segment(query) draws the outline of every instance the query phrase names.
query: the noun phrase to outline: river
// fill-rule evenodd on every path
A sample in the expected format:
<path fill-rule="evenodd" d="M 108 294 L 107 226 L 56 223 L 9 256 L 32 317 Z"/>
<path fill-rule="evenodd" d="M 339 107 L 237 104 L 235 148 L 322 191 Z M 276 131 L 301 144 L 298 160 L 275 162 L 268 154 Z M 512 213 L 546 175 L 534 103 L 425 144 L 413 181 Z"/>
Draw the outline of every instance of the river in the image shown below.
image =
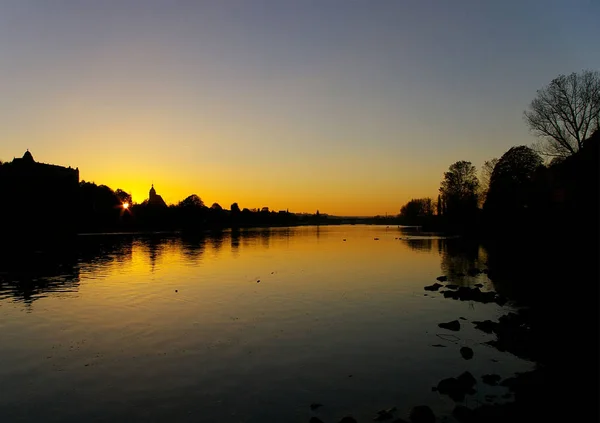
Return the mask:
<path fill-rule="evenodd" d="M 483 344 L 494 337 L 475 329 L 472 321 L 498 318 L 512 307 L 445 299 L 440 293 L 423 290 L 441 275 L 448 275 L 454 284 L 470 286 L 481 282 L 484 291 L 495 289 L 485 273 L 468 276 L 469 268 L 485 269 L 486 251 L 480 246 L 465 248 L 460 241 L 422 233 L 414 229 L 382 226 L 352 225 L 258 229 L 214 233 L 191 238 L 165 234 L 80 235 L 72 248 L 0 263 L 0 414 L 5 422 L 308 422 L 312 415 L 333 423 L 350 414 L 359 421 L 371 421 L 378 410 L 394 407 L 403 419 L 413 405 L 428 404 L 436 414 L 450 414 L 456 403 L 431 389 L 441 380 L 469 370 L 478 380 L 476 393 L 464 400 L 469 407 L 487 402 L 486 395 L 497 395 L 496 403 L 507 390 L 480 383 L 482 374 L 495 373 L 506 377 L 532 368 L 534 364 Z M 438 327 L 438 323 L 461 318 L 461 330 L 455 333 Z M 458 351 L 464 345 L 475 351 L 472 359 L 466 361 Z M 323 404 L 313 411 L 310 405 Z"/>

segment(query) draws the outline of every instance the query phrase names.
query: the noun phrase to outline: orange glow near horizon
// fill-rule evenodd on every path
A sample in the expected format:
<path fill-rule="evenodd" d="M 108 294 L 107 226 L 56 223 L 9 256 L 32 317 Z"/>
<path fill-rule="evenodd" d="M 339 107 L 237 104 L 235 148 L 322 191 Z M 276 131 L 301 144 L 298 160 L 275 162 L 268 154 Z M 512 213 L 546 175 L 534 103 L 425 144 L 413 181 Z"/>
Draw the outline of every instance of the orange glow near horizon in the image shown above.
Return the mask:
<path fill-rule="evenodd" d="M 124 209 L 128 209 L 129 207 L 129 203 L 125 202 L 127 203 L 123 203 L 122 206 Z"/>
<path fill-rule="evenodd" d="M 168 2 L 142 1 L 52 2 L 36 0 L 0 2 L 2 105 L 0 132 L 0 161 L 10 161 L 29 150 L 36 161 L 79 169 L 79 179 L 131 193 L 130 207 L 147 199 L 151 184 L 167 204 L 176 204 L 194 193 L 209 207 L 215 202 L 228 210 L 234 202 L 240 207 L 347 216 L 396 215 L 411 198 L 436 198 L 443 175 L 453 163 L 466 159 L 479 169 L 485 161 L 499 157 L 512 147 L 536 142 L 521 116 L 540 88 L 559 74 L 600 66 L 600 49 L 596 47 L 599 1 L 573 8 L 565 2 L 508 2 L 484 2 L 475 9 L 467 2 L 442 7 L 436 14 L 426 2 L 344 2 L 343 8 L 335 2 L 272 1 L 265 8 L 248 1 L 237 1 L 234 14 L 228 1 Z M 549 48 L 556 45 L 579 48 Z M 505 13 L 508 6 L 516 15 Z"/>

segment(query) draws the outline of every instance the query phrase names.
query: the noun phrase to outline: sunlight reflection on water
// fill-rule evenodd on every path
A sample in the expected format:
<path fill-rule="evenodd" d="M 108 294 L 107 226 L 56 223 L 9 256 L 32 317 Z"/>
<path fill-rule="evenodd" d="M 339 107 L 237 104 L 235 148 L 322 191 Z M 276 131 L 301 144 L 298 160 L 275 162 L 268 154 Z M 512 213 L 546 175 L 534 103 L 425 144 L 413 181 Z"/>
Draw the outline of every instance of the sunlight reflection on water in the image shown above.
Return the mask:
<path fill-rule="evenodd" d="M 480 282 L 493 289 L 486 275 L 467 276 L 469 268 L 485 268 L 486 254 L 480 246 L 460 246 L 457 241 L 396 228 L 373 226 L 329 226 L 230 231 L 189 238 L 170 235 L 82 236 L 70 251 L 48 260 L 38 258 L 26 264 L 2 263 L 0 278 L 0 336 L 4 343 L 0 353 L 0 408 L 7 421 L 188 421 L 221 422 L 308 421 L 313 414 L 308 406 L 315 402 L 326 404 L 315 414 L 326 421 L 336 421 L 348 414 L 369 422 L 377 410 L 396 406 L 404 415 L 414 404 L 428 404 L 437 412 L 450 412 L 455 403 L 431 390 L 440 379 L 456 376 L 467 369 L 478 378 L 485 373 L 498 373 L 505 377 L 531 368 L 531 364 L 481 344 L 492 337 L 474 329 L 471 320 L 496 319 L 507 307 L 449 300 L 422 289 L 444 273 L 461 286 Z M 437 335 L 450 334 L 436 325 L 460 317 L 466 318 L 454 343 Z M 478 383 L 478 393 L 467 401 L 484 402 L 484 395 L 501 391 Z M 468 345 L 476 352 L 473 360 L 463 361 L 457 349 Z"/>

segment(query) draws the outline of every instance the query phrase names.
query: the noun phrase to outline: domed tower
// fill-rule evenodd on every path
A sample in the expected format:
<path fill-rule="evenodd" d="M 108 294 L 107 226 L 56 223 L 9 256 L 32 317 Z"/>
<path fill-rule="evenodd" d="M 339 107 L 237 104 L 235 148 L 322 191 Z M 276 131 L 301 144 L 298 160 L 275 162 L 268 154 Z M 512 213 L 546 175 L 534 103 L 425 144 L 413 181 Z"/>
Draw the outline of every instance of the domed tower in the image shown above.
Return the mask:
<path fill-rule="evenodd" d="M 153 183 L 152 186 L 149 192 L 149 195 L 148 204 L 154 206 L 166 207 L 167 206 L 162 197 L 156 193 L 156 191 L 154 188 Z"/>
<path fill-rule="evenodd" d="M 35 162 L 31 153 L 30 153 L 28 149 L 23 156 L 22 158 L 23 162 L 32 163 L 34 163 Z"/>

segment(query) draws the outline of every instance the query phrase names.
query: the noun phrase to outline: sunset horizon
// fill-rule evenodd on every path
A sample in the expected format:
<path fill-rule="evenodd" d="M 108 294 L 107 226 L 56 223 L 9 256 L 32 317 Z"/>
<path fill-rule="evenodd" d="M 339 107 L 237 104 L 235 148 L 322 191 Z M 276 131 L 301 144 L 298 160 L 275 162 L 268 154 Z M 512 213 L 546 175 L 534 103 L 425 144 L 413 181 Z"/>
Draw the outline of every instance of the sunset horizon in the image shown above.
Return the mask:
<path fill-rule="evenodd" d="M 0 160 L 9 161 L 29 149 L 39 161 L 80 168 L 80 179 L 131 192 L 134 202 L 144 201 L 153 182 L 167 203 L 174 204 L 193 194 L 227 209 L 235 201 L 242 207 L 365 216 L 398 214 L 402 205 L 413 198 L 437 197 L 439 184 L 449 165 L 462 159 L 478 167 L 516 145 L 530 145 L 536 141 L 523 121 L 523 113 L 539 89 L 560 74 L 600 68 L 600 56 L 593 44 L 599 6 L 581 1 L 578 9 L 563 1 L 550 8 L 545 2 L 489 4 L 465 1 L 453 6 L 432 2 L 401 2 L 322 4 L 266 1 L 258 4 L 239 2 L 197 2 L 171 7 L 165 2 L 120 2 L 47 4 L 8 1 L 2 5 L 0 50 L 6 59 L 0 75 L 4 83 L 4 112 L 0 118 Z"/>

